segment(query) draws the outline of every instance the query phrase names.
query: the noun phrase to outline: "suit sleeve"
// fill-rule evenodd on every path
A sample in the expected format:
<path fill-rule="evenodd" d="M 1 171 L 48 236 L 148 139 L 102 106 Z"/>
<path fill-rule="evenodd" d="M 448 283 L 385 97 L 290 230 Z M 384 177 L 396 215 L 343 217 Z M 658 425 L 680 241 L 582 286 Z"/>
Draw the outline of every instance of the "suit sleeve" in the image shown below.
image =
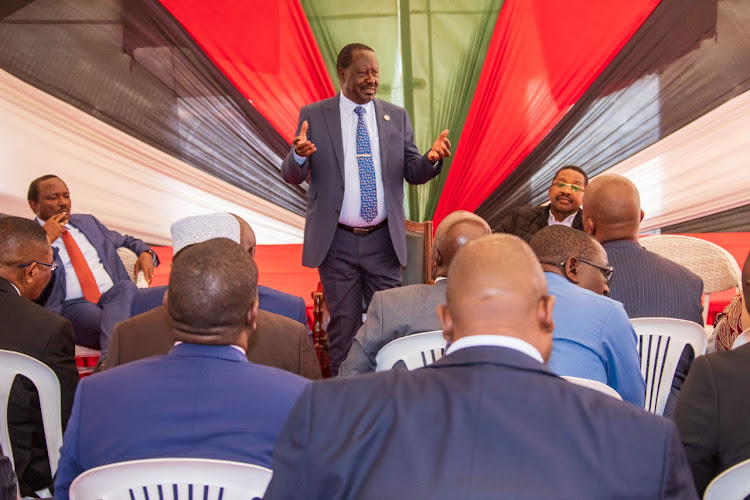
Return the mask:
<path fill-rule="evenodd" d="M 290 151 L 283 161 L 281 166 L 282 176 L 286 182 L 297 185 L 306 180 L 310 166 L 310 161 L 309 157 L 302 165 L 298 164 L 294 157 L 294 148 L 292 147 Z M 307 107 L 303 107 L 300 111 L 298 123 L 296 130 L 295 136 L 299 134 L 303 121 L 308 120 L 308 130 L 307 135 L 308 139 L 312 140 L 312 125 L 309 119 Z"/>
<path fill-rule="evenodd" d="M 86 381 L 82 380 L 77 389 L 75 395 L 72 412 L 70 417 L 69 424 L 65 430 L 58 468 L 55 478 L 54 486 L 55 492 L 54 498 L 57 500 L 67 500 L 69 496 L 68 492 L 70 485 L 77 476 L 84 472 L 84 468 L 81 463 L 78 448 L 80 424 L 81 398 L 81 394 Z"/>
<path fill-rule="evenodd" d="M 515 228 L 515 222 L 517 211 L 513 210 L 503 217 L 498 224 L 498 225 L 493 228 L 494 233 L 507 233 L 514 234 Z"/>
<path fill-rule="evenodd" d="M 73 328 L 69 320 L 64 320 L 59 326 L 51 337 L 45 349 L 44 356 L 42 361 L 53 370 L 60 382 L 62 429 L 65 429 L 72 409 L 74 396 L 79 379 L 79 375 L 75 363 L 75 352 Z"/>
<path fill-rule="evenodd" d="M 150 247 L 141 240 L 128 235 L 123 235 L 118 232 L 108 229 L 100 222 L 96 218 L 92 216 L 97 225 L 105 236 L 116 248 L 125 247 L 129 249 L 139 256 L 141 253 L 150 251 Z M 158 256 L 154 252 L 154 265 L 156 268 L 159 264 Z"/>
<path fill-rule="evenodd" d="M 680 442 L 680 438 L 678 433 L 671 421 L 666 421 L 668 425 L 668 431 L 664 464 L 664 481 L 662 491 L 661 499 L 698 499 L 690 469 L 684 450 Z"/>
<path fill-rule="evenodd" d="M 620 304 L 612 301 L 612 309 L 606 320 L 608 326 L 606 336 L 602 340 L 608 375 L 608 385 L 612 386 L 621 396 L 625 400 L 643 409 L 645 400 L 645 383 L 640 368 L 640 357 L 637 350 L 637 339 L 636 334 L 624 309 Z"/>
<path fill-rule="evenodd" d="M 299 374 L 303 377 L 313 380 L 320 379 L 323 377 L 316 353 L 311 343 L 307 334 L 307 330 L 304 326 L 300 325 L 298 331 L 299 357 Z"/>
<path fill-rule="evenodd" d="M 350 350 L 344 362 L 340 365 L 339 376 L 349 376 L 374 372 L 376 368 L 375 358 L 378 352 L 383 346 L 382 302 L 380 293 L 376 292 L 373 296 L 367 311 L 367 318 L 354 337 Z"/>
<path fill-rule="evenodd" d="M 698 492 L 702 495 L 708 483 L 719 473 L 718 438 L 718 404 L 716 384 L 709 357 L 700 356 L 694 361 L 677 401 L 674 417 Z"/>
<path fill-rule="evenodd" d="M 421 184 L 425 183 L 440 173 L 443 163 L 441 159 L 435 167 L 428 159 L 426 153 L 421 156 L 414 142 L 414 135 L 408 112 L 404 109 L 404 132 L 403 136 L 404 158 L 404 178 L 410 184 Z"/>
<path fill-rule="evenodd" d="M 273 453 L 272 464 L 273 476 L 264 496 L 264 500 L 273 499 L 284 499 L 307 498 L 312 493 L 308 491 L 309 482 L 312 478 L 308 466 L 315 463 L 315 450 L 311 442 L 311 419 L 314 384 L 307 384 L 304 390 L 289 415 L 276 441 Z"/>

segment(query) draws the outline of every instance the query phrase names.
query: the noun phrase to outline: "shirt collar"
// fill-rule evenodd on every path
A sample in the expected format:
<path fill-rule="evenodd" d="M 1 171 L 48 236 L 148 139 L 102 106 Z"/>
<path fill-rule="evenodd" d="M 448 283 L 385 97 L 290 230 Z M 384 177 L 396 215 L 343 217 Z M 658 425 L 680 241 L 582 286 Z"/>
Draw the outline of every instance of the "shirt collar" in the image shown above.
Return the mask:
<path fill-rule="evenodd" d="M 443 276 L 435 278 L 435 283 L 439 282 L 440 281 L 445 280 L 448 278 L 446 277 Z"/>
<path fill-rule="evenodd" d="M 574 219 L 578 213 L 578 211 L 570 215 L 561 221 L 557 221 L 550 209 L 548 219 L 548 225 L 565 225 L 569 227 L 572 227 Z"/>
<path fill-rule="evenodd" d="M 15 290 L 18 295 L 21 296 L 21 294 L 19 290 L 15 284 L 9 281 L 8 282 Z"/>
<path fill-rule="evenodd" d="M 246 355 L 246 350 L 239 346 L 233 344 L 228 346 L 231 347 L 239 351 L 244 355 Z M 182 341 L 175 341 L 173 345 L 174 347 L 183 343 Z"/>
<path fill-rule="evenodd" d="M 340 106 L 343 111 L 347 114 L 352 114 L 357 106 L 362 106 L 365 110 L 367 115 L 371 115 L 374 110 L 374 105 L 372 100 L 365 104 L 360 105 L 349 99 L 340 91 Z"/>
<path fill-rule="evenodd" d="M 523 353 L 544 364 L 543 359 L 539 351 L 527 342 L 519 338 L 499 335 L 472 335 L 460 339 L 450 344 L 445 353 L 447 355 L 458 350 L 469 347 L 482 346 L 496 346 L 509 348 Z"/>

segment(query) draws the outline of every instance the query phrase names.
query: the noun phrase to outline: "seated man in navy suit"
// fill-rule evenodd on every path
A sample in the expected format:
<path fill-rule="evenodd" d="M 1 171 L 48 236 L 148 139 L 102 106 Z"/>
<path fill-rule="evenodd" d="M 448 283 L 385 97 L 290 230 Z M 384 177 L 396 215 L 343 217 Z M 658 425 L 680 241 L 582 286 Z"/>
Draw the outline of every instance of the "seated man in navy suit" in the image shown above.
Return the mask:
<path fill-rule="evenodd" d="M 307 381 L 302 377 L 277 369 L 248 362 L 245 352 L 257 318 L 257 271 L 252 258 L 240 245 L 224 238 L 217 238 L 186 248 L 173 265 L 166 304 L 171 321 L 173 335 L 177 342 L 167 354 L 140 360 L 83 379 L 77 389 L 73 409 L 65 434 L 55 485 L 55 499 L 67 499 L 70 482 L 87 469 L 119 461 L 164 457 L 193 457 L 230 460 L 269 466 L 274 442 L 284 420 Z"/>
<path fill-rule="evenodd" d="M 143 241 L 108 229 L 90 214 L 71 214 L 71 197 L 66 185 L 58 176 L 46 175 L 31 182 L 27 196 L 29 205 L 39 223 L 44 227 L 54 252 L 54 262 L 58 265 L 47 288 L 38 301 L 47 308 L 67 318 L 73 325 L 76 343 L 88 347 L 106 351 L 115 324 L 129 317 L 131 304 L 136 289 L 116 251 L 120 247 L 127 247 L 139 256 L 134 268 L 135 275 L 143 269 L 147 282 L 151 281 L 154 267 L 158 264 L 158 258 Z"/>
<path fill-rule="evenodd" d="M 172 225 L 173 249 L 176 254 L 183 246 L 216 237 L 225 237 L 241 244 L 254 258 L 256 250 L 256 240 L 254 232 L 247 222 L 238 216 L 226 213 L 217 213 L 204 215 L 187 217 L 176 222 Z M 272 289 L 265 286 L 259 285 L 258 290 L 260 309 L 285 316 L 301 323 L 307 328 L 306 307 L 303 298 Z M 131 311 L 131 317 L 138 315 L 160 306 L 167 287 L 163 286 L 138 290 L 132 302 Z M 232 221 L 231 216 L 236 222 Z"/>
<path fill-rule="evenodd" d="M 593 390 L 571 384 L 552 373 L 544 364 L 552 349 L 554 298 L 549 295 L 540 264 L 527 244 L 513 235 L 488 235 L 468 243 L 458 251 L 448 272 L 446 304 L 436 308 L 445 336 L 451 344 L 442 360 L 415 371 L 400 370 L 315 382 L 305 388 L 279 436 L 273 455 L 273 476 L 264 499 L 327 498 L 664 498 L 696 499 L 687 462 L 673 422 Z"/>

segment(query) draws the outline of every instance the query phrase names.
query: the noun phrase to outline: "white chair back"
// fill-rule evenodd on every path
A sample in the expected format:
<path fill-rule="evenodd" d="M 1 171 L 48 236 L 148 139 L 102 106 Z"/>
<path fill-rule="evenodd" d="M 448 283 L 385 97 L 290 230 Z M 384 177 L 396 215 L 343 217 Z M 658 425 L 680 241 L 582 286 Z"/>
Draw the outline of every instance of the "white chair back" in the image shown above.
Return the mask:
<path fill-rule="evenodd" d="M 655 235 L 641 238 L 639 242 L 646 249 L 684 266 L 702 278 L 704 285 L 704 305 L 703 314 L 704 324 L 706 324 L 710 298 L 710 294 L 726 290 L 734 287 L 736 291 L 741 291 L 741 273 L 738 263 L 730 253 L 720 246 L 708 241 L 693 237 L 677 235 Z"/>
<path fill-rule="evenodd" d="M 563 376 L 561 377 L 574 384 L 586 387 L 597 391 L 622 401 L 622 399 L 618 392 L 611 387 L 601 382 L 593 380 L 578 377 L 568 376 Z"/>
<path fill-rule="evenodd" d="M 37 360 L 24 354 L 12 351 L 0 350 L 0 404 L 2 405 L 0 413 L 0 446 L 13 465 L 14 461 L 9 435 L 7 413 L 8 404 L 11 388 L 16 375 L 22 375 L 28 378 L 35 386 L 39 395 L 40 405 L 50 467 L 53 476 L 57 470 L 62 442 L 63 434 L 61 420 L 61 396 L 59 380 L 53 371 L 49 367 Z"/>
<path fill-rule="evenodd" d="M 703 498 L 703 500 L 741 500 L 750 494 L 750 458 L 727 469 L 713 479 L 706 488 Z"/>
<path fill-rule="evenodd" d="M 707 341 L 706 333 L 704 329 L 696 323 L 679 319 L 667 318 L 633 318 L 631 322 L 637 336 L 637 346 L 640 358 L 641 370 L 646 385 L 645 404 L 645 409 L 658 415 L 663 415 L 664 410 L 678 362 L 685 345 L 690 344 L 696 357 L 705 354 Z"/>
<path fill-rule="evenodd" d="M 443 357 L 447 343 L 441 330 L 427 332 L 410 335 L 393 340 L 383 347 L 376 356 L 376 372 L 391 370 L 398 361 L 403 361 L 409 370 L 423 367 L 431 364 Z"/>
<path fill-rule="evenodd" d="M 91 469 L 83 473 L 74 480 L 69 489 L 69 499 L 74 500 L 130 500 L 153 499 L 173 500 L 199 498 L 206 500 L 246 500 L 263 496 L 272 476 L 272 470 L 260 466 L 230 461 L 194 458 L 159 458 L 129 461 L 111 464 Z"/>
<path fill-rule="evenodd" d="M 739 335 L 735 339 L 732 345 L 732 349 L 735 349 L 743 345 L 747 344 L 750 339 L 750 329 L 746 329 Z"/>
<path fill-rule="evenodd" d="M 131 280 L 136 283 L 137 288 L 148 288 L 149 284 L 146 280 L 144 271 L 140 270 L 137 276 L 134 275 L 134 266 L 138 259 L 138 255 L 127 247 L 119 247 L 116 251 L 126 270 Z"/>

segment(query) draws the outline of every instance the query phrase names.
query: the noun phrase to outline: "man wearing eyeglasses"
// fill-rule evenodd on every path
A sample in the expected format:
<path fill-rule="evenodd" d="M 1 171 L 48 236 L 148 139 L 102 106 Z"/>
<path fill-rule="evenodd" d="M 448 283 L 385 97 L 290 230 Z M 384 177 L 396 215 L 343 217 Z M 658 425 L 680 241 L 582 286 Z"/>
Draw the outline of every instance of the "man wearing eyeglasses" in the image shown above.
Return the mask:
<path fill-rule="evenodd" d="M 527 242 L 542 228 L 552 225 L 562 225 L 583 231 L 581 208 L 583 201 L 583 195 L 588 182 L 588 177 L 584 170 L 577 166 L 569 165 L 561 168 L 556 172 L 549 190 L 549 205 L 541 206 L 516 208 L 503 218 L 493 232 L 509 233 L 520 237 Z"/>
<path fill-rule="evenodd" d="M 52 259 L 52 251 L 43 228 L 33 221 L 17 217 L 0 218 L 0 319 L 0 349 L 23 353 L 44 363 L 53 370 L 60 382 L 61 409 L 62 425 L 64 429 L 71 411 L 78 375 L 74 360 L 73 328 L 68 320 L 32 302 L 43 290 L 56 266 Z M 26 497 L 51 486 L 51 476 L 37 390 L 28 380 L 17 378 L 12 387 L 8 408 L 8 423 L 14 461 L 21 495 Z"/>
<path fill-rule="evenodd" d="M 615 270 L 608 264 L 606 251 L 597 241 L 583 232 L 559 224 L 541 229 L 531 240 L 530 245 L 540 260 L 550 294 L 555 297 L 553 343 L 553 350 L 547 366 L 559 375 L 572 376 L 599 381 L 615 389 L 624 399 L 640 407 L 644 406 L 645 383 L 640 370 L 640 360 L 637 350 L 636 335 L 622 304 L 603 296 L 609 293 L 608 284 Z"/>

